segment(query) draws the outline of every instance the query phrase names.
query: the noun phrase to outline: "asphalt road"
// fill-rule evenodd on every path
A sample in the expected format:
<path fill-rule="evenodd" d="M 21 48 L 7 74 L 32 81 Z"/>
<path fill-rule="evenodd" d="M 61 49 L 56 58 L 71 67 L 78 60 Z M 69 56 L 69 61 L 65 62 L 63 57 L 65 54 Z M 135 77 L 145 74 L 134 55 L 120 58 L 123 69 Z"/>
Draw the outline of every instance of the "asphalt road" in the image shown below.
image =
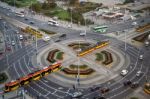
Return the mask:
<path fill-rule="evenodd" d="M 150 50 L 145 49 L 144 47 L 140 49 L 137 48 L 128 44 L 127 43 L 127 48 L 126 52 L 130 57 L 130 65 L 124 67 L 130 72 L 124 77 L 120 77 L 100 85 L 104 87 L 107 86 L 110 88 L 110 92 L 103 94 L 106 98 L 111 99 L 120 99 L 124 97 L 134 91 L 134 90 L 128 87 L 124 87 L 122 83 L 126 80 L 130 80 L 134 82 L 140 82 L 141 87 L 145 81 L 145 75 L 147 75 L 149 68 L 148 64 L 150 64 L 148 60 L 150 56 L 149 57 Z M 14 30 L 18 29 L 6 22 L 5 24 L 8 25 L 5 27 L 2 20 L 2 22 L 0 22 L 0 28 L 6 32 L 5 39 L 9 46 L 12 39 L 16 42 L 15 46 L 11 46 L 12 51 L 5 54 L 9 56 L 4 58 L 0 61 L 0 65 L 3 70 L 7 68 L 8 73 L 9 73 L 12 78 L 12 79 L 16 79 L 34 71 L 36 68 L 32 65 L 31 60 L 31 56 L 35 54 L 35 43 L 25 46 L 21 43 L 20 45 L 20 41 L 17 36 L 17 35 L 14 31 Z M 28 92 L 36 97 L 37 97 L 38 95 L 39 99 L 70 99 L 69 93 L 70 94 L 76 91 L 71 88 L 67 88 L 56 84 L 52 82 L 45 78 L 42 78 L 41 80 L 34 82 L 23 88 L 28 91 Z M 22 22 L 29 24 L 29 20 L 34 20 L 35 23 L 34 26 L 41 28 L 49 29 L 50 30 L 61 33 L 65 33 L 67 34 L 67 38 L 65 40 L 71 39 L 80 38 L 79 35 L 80 31 L 73 30 L 60 27 L 52 27 L 48 25 L 37 20 L 31 19 L 31 18 L 27 21 L 26 21 L 22 18 L 17 17 L 12 13 L 10 13 L 9 16 Z M 86 40 L 87 39 L 91 39 L 102 40 L 109 39 L 111 42 L 111 46 L 115 47 L 125 52 L 124 47 L 124 42 L 118 40 L 113 38 L 106 37 L 106 36 L 95 33 L 87 32 Z M 126 23 L 117 25 L 109 26 L 110 27 L 108 31 L 111 32 L 118 31 L 130 28 L 132 28 L 131 23 L 133 22 L 128 22 Z M 83 99 L 92 99 L 94 96 L 99 95 L 103 95 L 98 91 L 99 90 L 92 92 L 88 90 L 90 89 L 82 89 L 80 90 L 84 95 L 80 98 Z M 38 43 L 38 49 L 39 49 L 49 44 L 51 44 L 51 42 L 47 43 L 42 41 L 43 40 L 39 40 Z M 140 69 L 143 73 L 141 77 L 137 78 L 134 74 Z M 142 61 L 138 60 L 139 56 L 143 51 L 144 53 L 144 60 Z M 0 12 L 4 14 L 8 14 L 8 10 L 0 8 Z M 6 68 L 4 64 L 8 64 Z M 55 38 L 54 36 L 53 41 Z"/>

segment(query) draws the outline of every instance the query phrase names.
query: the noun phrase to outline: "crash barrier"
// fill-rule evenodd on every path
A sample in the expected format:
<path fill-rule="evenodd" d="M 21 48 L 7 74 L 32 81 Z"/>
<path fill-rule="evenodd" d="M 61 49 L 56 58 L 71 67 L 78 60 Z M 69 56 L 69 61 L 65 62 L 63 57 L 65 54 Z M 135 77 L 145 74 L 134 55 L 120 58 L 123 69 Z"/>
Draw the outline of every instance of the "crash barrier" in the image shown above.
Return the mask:
<path fill-rule="evenodd" d="M 109 41 L 102 41 L 104 42 L 100 42 L 96 44 L 96 45 L 92 47 L 87 49 L 80 52 L 78 52 L 80 53 L 76 55 L 78 56 L 82 56 L 87 54 L 90 53 L 95 50 L 103 47 L 108 45 L 109 43 Z"/>
<path fill-rule="evenodd" d="M 105 56 L 105 61 L 101 62 L 105 65 L 107 65 L 113 62 L 112 56 L 111 53 L 110 53 L 106 51 L 102 51 L 101 54 L 102 52 Z"/>
<path fill-rule="evenodd" d="M 61 70 L 67 74 L 73 75 L 77 75 L 78 74 L 78 70 L 72 70 L 68 68 L 65 68 Z M 94 72 L 94 70 L 90 68 L 88 69 L 80 70 L 79 73 L 80 71 L 80 75 L 88 75 Z"/>
<path fill-rule="evenodd" d="M 143 32 L 150 29 L 150 23 L 147 24 L 143 26 L 139 26 L 137 29 L 136 27 L 136 32 Z"/>
<path fill-rule="evenodd" d="M 48 55 L 47 60 L 52 63 L 56 62 L 56 60 L 54 58 L 55 54 L 60 50 L 56 49 L 51 51 L 48 53 Z"/>
<path fill-rule="evenodd" d="M 41 32 L 28 26 L 24 29 L 25 28 L 21 28 L 21 31 L 27 33 L 29 33 L 33 35 L 37 36 L 37 38 L 42 38 L 43 34 L 39 33 Z"/>

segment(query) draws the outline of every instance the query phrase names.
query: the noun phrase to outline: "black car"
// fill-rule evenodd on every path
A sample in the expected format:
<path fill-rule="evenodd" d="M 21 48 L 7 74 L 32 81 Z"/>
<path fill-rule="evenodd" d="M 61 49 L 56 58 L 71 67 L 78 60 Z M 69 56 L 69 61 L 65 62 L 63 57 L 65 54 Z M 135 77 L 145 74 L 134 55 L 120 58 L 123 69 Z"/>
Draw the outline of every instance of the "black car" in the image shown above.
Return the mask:
<path fill-rule="evenodd" d="M 26 22 L 28 19 L 29 18 L 25 18 Z"/>
<path fill-rule="evenodd" d="M 123 84 L 125 85 L 123 86 L 128 86 L 132 84 L 133 83 L 129 80 L 125 81 Z"/>
<path fill-rule="evenodd" d="M 102 87 L 100 86 L 94 86 L 90 88 L 91 91 L 95 91 L 100 89 Z"/>
<path fill-rule="evenodd" d="M 30 24 L 34 24 L 34 22 L 32 21 L 30 21 Z"/>
<path fill-rule="evenodd" d="M 66 37 L 68 35 L 65 34 L 63 34 L 58 37 L 62 38 L 60 37 Z"/>
<path fill-rule="evenodd" d="M 101 96 L 97 96 L 92 99 L 107 99 L 105 97 Z"/>
<path fill-rule="evenodd" d="M 54 42 L 60 42 L 62 40 L 59 39 Z"/>

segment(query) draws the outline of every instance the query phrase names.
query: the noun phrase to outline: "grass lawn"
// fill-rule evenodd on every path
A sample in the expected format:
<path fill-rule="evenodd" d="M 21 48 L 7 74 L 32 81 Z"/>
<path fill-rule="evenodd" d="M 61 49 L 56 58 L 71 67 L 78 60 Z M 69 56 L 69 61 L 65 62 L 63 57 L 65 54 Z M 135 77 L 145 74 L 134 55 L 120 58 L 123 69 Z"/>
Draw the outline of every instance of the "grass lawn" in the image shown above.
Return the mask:
<path fill-rule="evenodd" d="M 69 68 L 74 69 L 78 69 L 78 65 L 71 64 L 69 67 Z M 87 69 L 88 66 L 84 64 L 85 65 L 79 65 L 79 68 L 82 69 Z"/>
<path fill-rule="evenodd" d="M 14 0 L 0 0 L 0 1 L 8 3 L 10 5 L 14 6 L 14 4 L 16 5 L 15 6 L 20 7 L 31 6 L 29 5 L 33 4 L 37 2 L 37 0 L 15 0 L 15 3 L 14 2 Z"/>
<path fill-rule="evenodd" d="M 103 55 L 101 53 L 97 53 L 94 55 L 96 55 L 96 59 L 94 60 L 99 61 L 103 60 Z"/>
<path fill-rule="evenodd" d="M 63 59 L 63 56 L 64 52 L 58 52 L 56 56 L 56 59 L 61 60 Z"/>
<path fill-rule="evenodd" d="M 44 14 L 48 16 L 52 17 L 56 16 L 54 17 L 58 17 L 58 19 L 65 20 L 69 20 L 70 19 L 70 15 L 69 12 L 68 12 L 65 10 L 61 8 L 57 7 L 56 8 L 45 11 L 41 11 L 45 13 Z"/>
<path fill-rule="evenodd" d="M 53 32 L 48 30 L 43 29 L 39 29 L 39 30 L 44 32 L 49 35 L 57 34 L 55 33 L 57 32 Z"/>

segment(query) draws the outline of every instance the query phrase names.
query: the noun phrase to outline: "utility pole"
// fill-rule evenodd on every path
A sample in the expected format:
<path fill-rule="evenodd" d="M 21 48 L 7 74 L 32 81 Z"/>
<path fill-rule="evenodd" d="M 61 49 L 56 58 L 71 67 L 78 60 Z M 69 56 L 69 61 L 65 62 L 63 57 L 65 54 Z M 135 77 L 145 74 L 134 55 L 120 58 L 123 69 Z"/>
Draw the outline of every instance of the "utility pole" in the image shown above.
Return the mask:
<path fill-rule="evenodd" d="M 77 82 L 78 88 L 80 85 L 80 67 L 79 69 L 80 61 L 80 57 L 78 56 L 78 71 L 77 78 Z M 79 42 L 79 49 L 78 53 L 79 55 L 79 51 L 81 51 L 80 44 L 80 40 Z"/>

